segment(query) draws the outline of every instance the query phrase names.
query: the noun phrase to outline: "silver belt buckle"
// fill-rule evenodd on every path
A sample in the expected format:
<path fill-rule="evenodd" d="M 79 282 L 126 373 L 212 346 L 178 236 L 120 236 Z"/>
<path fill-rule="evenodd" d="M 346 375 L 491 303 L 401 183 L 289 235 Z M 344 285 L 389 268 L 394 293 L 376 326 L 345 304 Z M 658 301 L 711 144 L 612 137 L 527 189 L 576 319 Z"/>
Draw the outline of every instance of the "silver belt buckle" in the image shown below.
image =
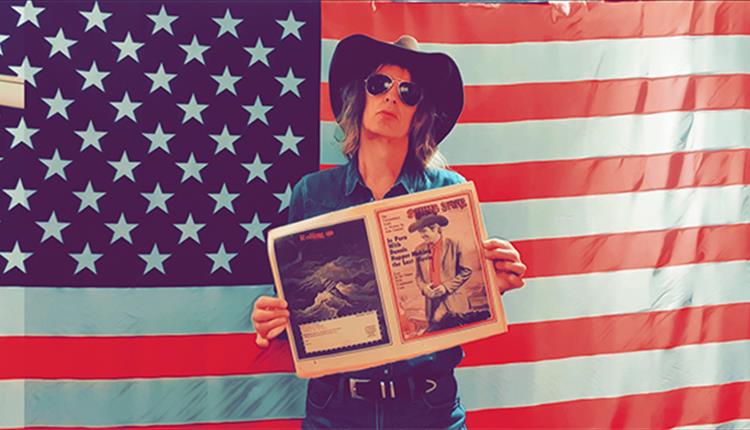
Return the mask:
<path fill-rule="evenodd" d="M 365 400 L 365 398 L 361 396 L 357 393 L 356 384 L 360 382 L 367 383 L 365 382 L 370 382 L 370 379 L 349 378 L 349 391 L 351 398 L 356 399 L 360 399 Z"/>

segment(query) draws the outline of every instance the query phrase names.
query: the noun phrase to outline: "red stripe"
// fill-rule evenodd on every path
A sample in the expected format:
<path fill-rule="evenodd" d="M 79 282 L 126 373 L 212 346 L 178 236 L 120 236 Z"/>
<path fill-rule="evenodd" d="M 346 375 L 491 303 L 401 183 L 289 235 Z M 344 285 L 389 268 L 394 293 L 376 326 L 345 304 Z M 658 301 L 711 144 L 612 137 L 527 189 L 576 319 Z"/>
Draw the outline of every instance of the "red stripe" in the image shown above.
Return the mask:
<path fill-rule="evenodd" d="M 750 183 L 750 149 L 690 152 L 651 155 L 527 162 L 507 164 L 455 165 L 449 167 L 475 183 L 481 202 L 498 202 L 542 198 L 550 198 L 675 189 L 695 187 L 741 185 Z M 332 168 L 337 165 L 321 164 L 320 170 Z"/>
<path fill-rule="evenodd" d="M 634 395 L 614 398 L 604 398 L 580 400 L 534 406 L 476 411 L 469 412 L 467 417 L 468 427 L 472 429 L 505 428 L 534 428 L 538 429 L 559 428 L 593 429 L 616 428 L 645 429 L 663 429 L 678 426 L 718 423 L 750 417 L 750 381 L 719 385 L 683 388 L 664 392 Z M 658 377 L 658 375 L 632 375 L 632 377 Z"/>
<path fill-rule="evenodd" d="M 687 308 L 676 310 L 585 318 L 511 325 L 508 332 L 501 335 L 464 345 L 465 356 L 461 366 L 474 366 L 555 359 L 568 357 L 672 348 L 684 345 L 750 339 L 750 303 L 733 304 Z"/>
<path fill-rule="evenodd" d="M 686 188 L 694 187 L 750 184 L 750 149 L 731 150 L 583 159 L 546 161 L 488 165 L 459 165 L 451 167 L 476 185 L 481 202 L 493 202 L 540 198 L 561 197 Z"/>
<path fill-rule="evenodd" d="M 613 4 L 581 3 L 546 5 L 505 4 L 501 5 L 429 4 L 372 3 L 371 2 L 322 2 L 322 37 L 328 39 L 341 39 L 353 33 L 363 33 L 382 40 L 393 41 L 406 32 L 417 38 L 420 42 L 445 43 L 510 43 L 528 41 L 578 40 L 610 38 L 631 38 L 688 35 L 731 34 L 750 34 L 750 3 L 741 1 L 727 2 L 628 2 Z M 565 14 L 564 7 L 569 7 L 569 12 Z"/>
<path fill-rule="evenodd" d="M 655 78 L 640 78 L 609 80 L 474 86 L 465 86 L 465 104 L 458 123 L 494 123 L 515 121 L 607 116 L 634 114 L 645 114 L 674 111 L 737 109 L 750 109 L 750 74 L 730 75 L 701 75 Z M 321 121 L 334 121 L 328 94 L 328 83 L 321 83 Z"/>
<path fill-rule="evenodd" d="M 254 337 L 249 335 L 184 335 L 180 336 L 119 337 L 47 337 L 37 336 L 0 338 L 0 347 L 10 359 L 0 369 L 0 379 L 39 378 L 105 379 L 233 375 L 294 371 L 286 341 L 276 341 L 270 350 L 261 350 L 254 346 Z M 543 360 L 577 356 L 667 348 L 692 344 L 750 339 L 750 302 L 657 312 L 599 317 L 512 325 L 507 334 L 465 345 L 466 356 L 461 366 L 473 366 Z"/>
<path fill-rule="evenodd" d="M 750 260 L 750 223 L 729 225 L 684 228 L 668 230 L 586 236 L 515 241 L 514 245 L 519 251 L 528 267 L 526 277 L 553 276 L 680 265 L 688 264 L 740 260 Z"/>

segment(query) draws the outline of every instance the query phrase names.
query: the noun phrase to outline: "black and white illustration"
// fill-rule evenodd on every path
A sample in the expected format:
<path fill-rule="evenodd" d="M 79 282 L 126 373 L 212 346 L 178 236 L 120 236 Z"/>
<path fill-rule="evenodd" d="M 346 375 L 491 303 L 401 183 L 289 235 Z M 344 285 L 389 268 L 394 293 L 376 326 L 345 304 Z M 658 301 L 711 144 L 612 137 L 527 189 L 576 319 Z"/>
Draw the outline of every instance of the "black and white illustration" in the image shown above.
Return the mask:
<path fill-rule="evenodd" d="M 389 343 L 389 339 L 382 308 L 382 302 L 375 275 L 369 241 L 363 220 L 359 219 L 277 238 L 274 245 L 285 298 L 289 304 L 291 326 L 293 331 L 299 358 L 317 357 L 343 351 L 351 351 Z"/>

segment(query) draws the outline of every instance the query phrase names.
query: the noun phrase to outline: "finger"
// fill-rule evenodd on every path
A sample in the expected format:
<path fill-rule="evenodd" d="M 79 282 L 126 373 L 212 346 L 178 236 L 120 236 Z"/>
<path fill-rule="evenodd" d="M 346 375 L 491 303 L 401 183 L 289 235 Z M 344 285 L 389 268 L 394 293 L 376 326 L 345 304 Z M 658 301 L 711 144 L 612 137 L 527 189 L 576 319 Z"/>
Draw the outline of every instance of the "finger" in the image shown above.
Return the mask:
<path fill-rule="evenodd" d="M 289 311 L 285 309 L 265 309 L 259 308 L 255 309 L 252 315 L 253 322 L 257 324 L 271 320 L 275 318 L 284 317 L 289 317 Z"/>
<path fill-rule="evenodd" d="M 513 250 L 496 248 L 489 250 L 485 249 L 484 253 L 486 258 L 493 260 L 504 260 L 516 262 L 520 262 L 520 254 L 514 248 Z"/>
<path fill-rule="evenodd" d="M 486 249 L 503 248 L 512 248 L 512 246 L 508 240 L 497 238 L 491 238 L 483 241 L 483 245 Z"/>
<path fill-rule="evenodd" d="M 284 300 L 280 298 L 276 297 L 266 296 L 260 296 L 255 303 L 255 308 L 270 309 L 278 308 L 285 309 L 288 307 L 288 303 Z"/>
<path fill-rule="evenodd" d="M 268 340 L 263 337 L 259 335 L 256 335 L 256 345 L 261 348 L 267 348 L 270 344 L 269 340 Z"/>
<path fill-rule="evenodd" d="M 268 339 L 273 339 L 280 335 L 286 328 L 286 325 L 281 325 L 283 326 L 277 327 L 269 331 L 268 335 Z"/>
<path fill-rule="evenodd" d="M 508 274 L 507 277 L 508 281 L 513 287 L 514 288 L 519 288 L 525 285 L 525 281 L 521 278 L 517 276 L 512 274 Z"/>
<path fill-rule="evenodd" d="M 527 267 L 523 263 L 519 263 L 504 261 L 499 261 L 495 260 L 494 263 L 495 270 L 498 271 L 509 272 L 518 276 L 521 277 L 526 273 Z"/>
<path fill-rule="evenodd" d="M 255 326 L 256 332 L 265 338 L 269 338 L 269 332 L 273 329 L 277 327 L 286 325 L 289 319 L 285 317 L 279 317 L 266 322 L 262 322 L 256 325 Z"/>

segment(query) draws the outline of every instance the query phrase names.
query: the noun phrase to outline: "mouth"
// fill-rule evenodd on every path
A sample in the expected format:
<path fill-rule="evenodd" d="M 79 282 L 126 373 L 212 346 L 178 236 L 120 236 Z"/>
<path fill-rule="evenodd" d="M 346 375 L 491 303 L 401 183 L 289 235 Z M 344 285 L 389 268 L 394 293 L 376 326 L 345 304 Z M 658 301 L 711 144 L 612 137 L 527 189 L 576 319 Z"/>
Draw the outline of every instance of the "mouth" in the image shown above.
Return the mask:
<path fill-rule="evenodd" d="M 382 114 L 389 117 L 396 119 L 397 119 L 397 115 L 396 114 L 389 111 L 383 110 L 379 111 L 378 110 L 377 114 Z"/>

